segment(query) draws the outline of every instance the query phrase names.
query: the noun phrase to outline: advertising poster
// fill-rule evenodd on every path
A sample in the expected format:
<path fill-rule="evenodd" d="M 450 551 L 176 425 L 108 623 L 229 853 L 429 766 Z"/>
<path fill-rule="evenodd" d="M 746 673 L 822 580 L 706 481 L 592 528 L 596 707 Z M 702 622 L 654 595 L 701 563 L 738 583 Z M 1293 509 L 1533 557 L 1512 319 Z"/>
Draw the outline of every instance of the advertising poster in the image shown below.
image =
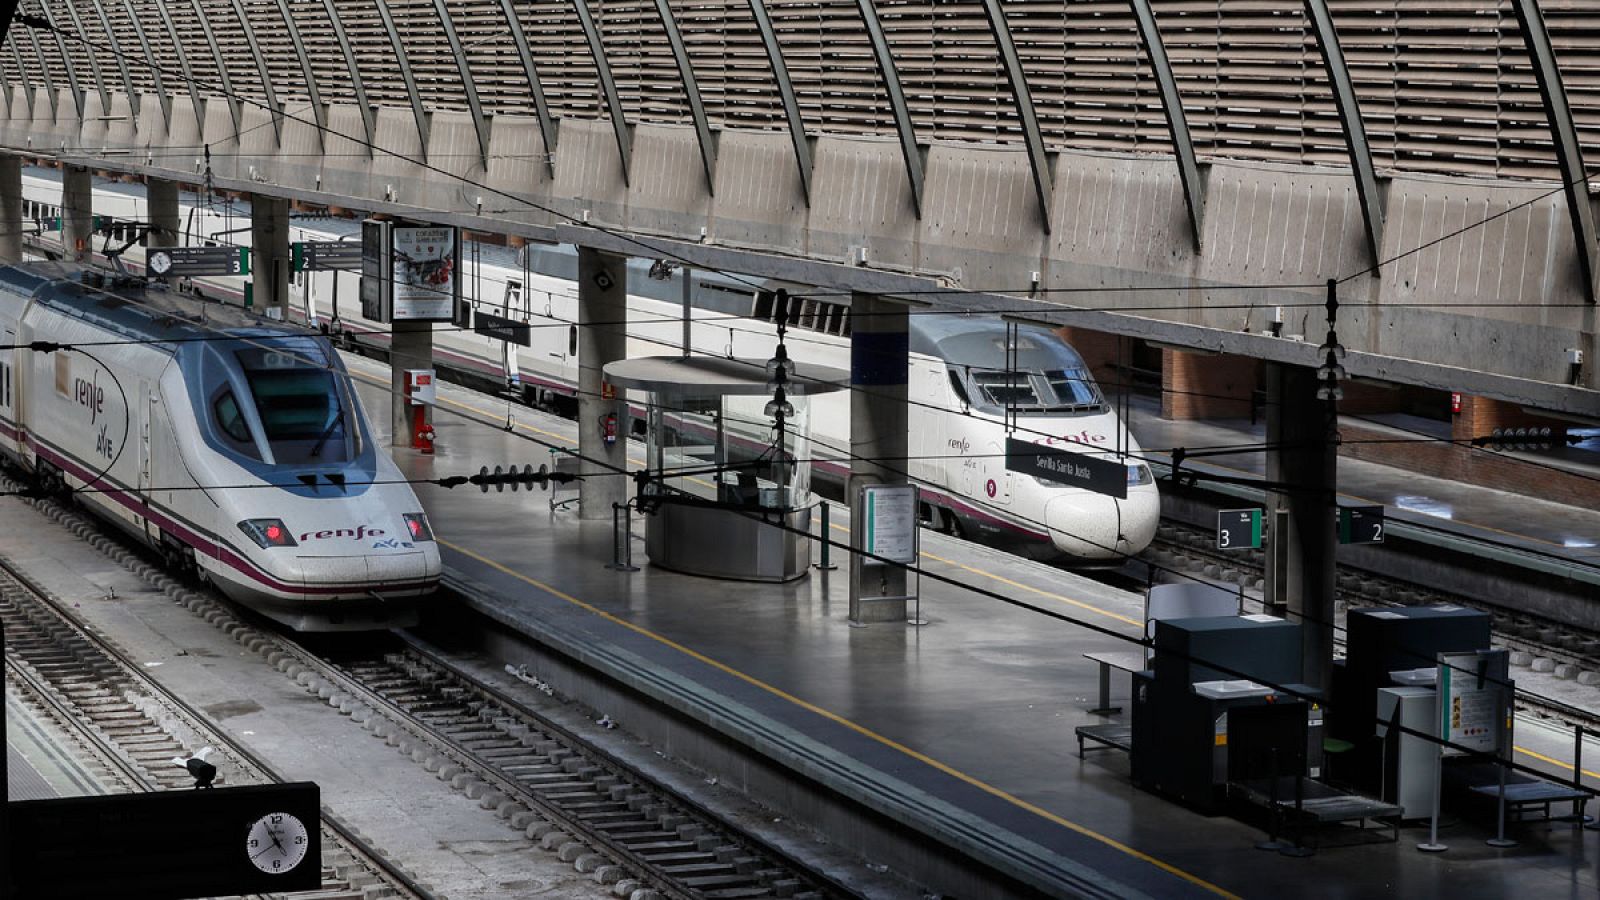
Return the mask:
<path fill-rule="evenodd" d="M 457 231 L 452 227 L 431 226 L 427 227 L 394 227 L 393 232 L 393 320 L 398 321 L 451 321 L 458 292 L 459 266 Z"/>

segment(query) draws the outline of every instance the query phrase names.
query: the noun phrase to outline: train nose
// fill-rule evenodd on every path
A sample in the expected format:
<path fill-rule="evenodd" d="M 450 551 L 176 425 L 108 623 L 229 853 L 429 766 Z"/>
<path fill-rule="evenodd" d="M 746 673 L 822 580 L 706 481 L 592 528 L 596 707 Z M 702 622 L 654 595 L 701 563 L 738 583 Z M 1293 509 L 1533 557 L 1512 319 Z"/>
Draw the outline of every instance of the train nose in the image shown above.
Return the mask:
<path fill-rule="evenodd" d="M 308 587 L 349 588 L 357 595 L 384 593 L 386 589 L 415 592 L 426 582 L 438 578 L 437 565 L 431 563 L 428 553 L 421 549 L 414 550 L 344 555 L 304 555 L 299 558 L 301 572 Z"/>
<path fill-rule="evenodd" d="M 1048 501 L 1045 510 L 1045 520 L 1052 541 L 1059 550 L 1076 558 L 1093 559 L 1108 559 L 1129 551 L 1127 542 L 1119 539 L 1121 518 L 1115 499 L 1109 496 L 1084 492 L 1074 492 L 1070 495 L 1056 497 Z"/>
<path fill-rule="evenodd" d="M 1059 550 L 1076 558 L 1109 560 L 1141 552 L 1152 541 L 1159 518 L 1159 496 L 1153 491 L 1133 489 L 1125 500 L 1106 495 L 1077 491 L 1050 499 L 1045 507 L 1045 519 L 1052 541 Z"/>

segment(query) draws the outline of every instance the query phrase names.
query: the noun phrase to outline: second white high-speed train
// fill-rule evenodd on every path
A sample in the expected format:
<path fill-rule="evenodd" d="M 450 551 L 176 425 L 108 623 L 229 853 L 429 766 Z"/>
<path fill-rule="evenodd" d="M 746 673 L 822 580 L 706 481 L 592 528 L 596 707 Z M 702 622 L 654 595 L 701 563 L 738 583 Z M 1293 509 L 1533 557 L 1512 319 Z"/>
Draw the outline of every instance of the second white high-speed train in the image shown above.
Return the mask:
<path fill-rule="evenodd" d="M 906 470 L 921 487 L 927 523 L 1035 556 L 1091 563 L 1115 562 L 1144 549 L 1152 540 L 1160 517 L 1159 494 L 1139 450 L 1075 351 L 1049 329 L 980 316 L 914 315 L 910 317 L 910 443 Z M 529 347 L 440 325 L 434 336 L 436 365 L 449 373 L 544 406 L 571 410 L 578 377 L 576 250 L 567 246 L 530 245 L 521 251 L 470 242 L 460 263 L 465 292 L 475 310 L 531 325 Z M 774 289 L 763 281 L 694 271 L 691 293 L 691 348 L 696 354 L 767 359 L 776 347 Z M 681 270 L 663 279 L 651 260 L 635 259 L 629 264 L 628 356 L 678 353 L 682 343 Z M 1127 498 L 1119 499 L 1006 470 L 1007 435 L 1117 461 L 1127 472 Z M 384 347 L 388 328 L 361 317 L 358 273 L 323 271 L 297 275 L 292 300 L 298 313 L 359 345 Z M 795 359 L 845 369 L 850 365 L 850 311 L 847 297 L 800 290 L 791 304 L 788 350 Z M 811 416 L 819 480 L 841 480 L 849 462 L 849 397 L 845 392 L 815 398 Z M 249 206 L 203 201 L 192 193 L 179 195 L 185 244 L 249 243 Z M 97 179 L 93 202 L 96 213 L 111 218 L 114 237 L 130 234 L 146 216 L 142 188 Z M 46 225 L 60 196 L 59 176 L 51 169 L 24 170 L 25 212 Z M 291 241 L 359 240 L 358 221 L 308 216 L 291 224 Z M 240 279 L 205 279 L 206 294 L 240 293 Z M 143 250 L 135 244 L 122 257 L 133 270 L 142 267 Z"/>

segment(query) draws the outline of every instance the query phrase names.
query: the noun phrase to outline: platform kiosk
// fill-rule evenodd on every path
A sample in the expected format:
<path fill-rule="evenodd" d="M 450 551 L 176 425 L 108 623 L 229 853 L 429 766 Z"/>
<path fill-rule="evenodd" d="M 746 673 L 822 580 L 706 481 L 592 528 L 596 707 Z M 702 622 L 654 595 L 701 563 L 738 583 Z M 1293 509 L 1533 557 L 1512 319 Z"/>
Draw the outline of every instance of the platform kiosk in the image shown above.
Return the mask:
<path fill-rule="evenodd" d="M 687 574 L 748 581 L 783 582 L 806 576 L 810 564 L 811 478 L 808 397 L 841 389 L 849 383 L 848 371 L 796 363 L 785 384 L 781 434 L 765 360 L 673 356 L 639 358 L 609 363 L 604 368 L 607 383 L 646 395 L 646 476 L 637 497 L 646 522 L 646 548 L 651 564 Z"/>

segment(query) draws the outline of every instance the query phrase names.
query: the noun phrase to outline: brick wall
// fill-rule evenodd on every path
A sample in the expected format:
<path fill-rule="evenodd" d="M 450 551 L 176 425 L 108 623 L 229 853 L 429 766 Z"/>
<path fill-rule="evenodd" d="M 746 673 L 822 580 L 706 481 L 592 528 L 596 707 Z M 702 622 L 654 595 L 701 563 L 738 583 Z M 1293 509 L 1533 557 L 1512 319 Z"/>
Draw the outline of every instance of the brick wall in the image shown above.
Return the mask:
<path fill-rule="evenodd" d="M 1065 326 L 1057 329 L 1057 333 L 1073 347 L 1083 359 L 1095 379 L 1107 395 L 1115 395 L 1127 378 L 1116 368 L 1120 364 L 1131 364 L 1131 339 L 1100 331 Z"/>
<path fill-rule="evenodd" d="M 1253 359 L 1242 357 L 1194 353 L 1162 349 L 1162 417 L 1169 419 L 1245 418 L 1250 416 L 1252 396 L 1259 382 L 1259 362 Z"/>
<path fill-rule="evenodd" d="M 1452 437 L 1459 441 L 1466 441 L 1476 437 L 1490 436 L 1496 428 L 1542 427 L 1547 426 L 1556 429 L 1564 428 L 1564 423 L 1525 412 L 1517 405 L 1491 399 L 1469 395 L 1461 395 L 1461 411 L 1454 416 L 1452 424 Z"/>

